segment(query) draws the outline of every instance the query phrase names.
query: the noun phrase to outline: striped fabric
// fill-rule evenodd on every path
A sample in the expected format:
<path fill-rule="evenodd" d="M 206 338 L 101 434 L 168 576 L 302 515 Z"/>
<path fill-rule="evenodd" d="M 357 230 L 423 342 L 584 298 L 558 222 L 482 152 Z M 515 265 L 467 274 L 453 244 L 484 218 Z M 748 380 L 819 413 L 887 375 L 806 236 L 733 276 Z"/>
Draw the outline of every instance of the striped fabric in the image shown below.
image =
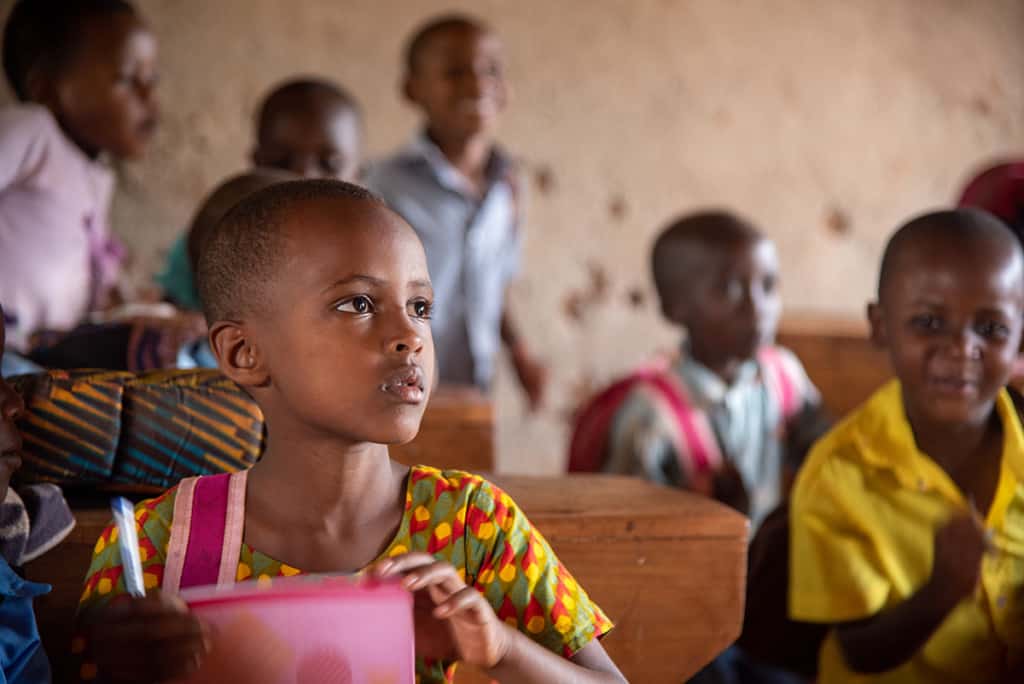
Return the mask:
<path fill-rule="evenodd" d="M 166 370 L 138 373 L 115 371 L 55 371 L 13 378 L 12 383 L 25 400 L 27 415 L 19 424 L 24 440 L 23 466 L 18 476 L 23 481 L 46 481 L 66 485 L 110 485 L 140 490 L 162 490 L 189 476 L 235 471 L 254 464 L 262 450 L 264 441 L 263 417 L 258 407 L 237 385 L 213 370 Z"/>

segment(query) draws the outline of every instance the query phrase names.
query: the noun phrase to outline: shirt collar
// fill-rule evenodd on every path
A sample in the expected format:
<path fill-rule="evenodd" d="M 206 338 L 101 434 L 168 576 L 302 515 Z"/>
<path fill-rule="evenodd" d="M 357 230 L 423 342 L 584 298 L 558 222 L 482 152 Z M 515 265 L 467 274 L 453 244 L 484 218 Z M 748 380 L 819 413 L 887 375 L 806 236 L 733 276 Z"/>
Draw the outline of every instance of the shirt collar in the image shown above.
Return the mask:
<path fill-rule="evenodd" d="M 876 468 L 888 470 L 905 486 L 923 491 L 937 490 L 953 501 L 964 504 L 963 494 L 945 471 L 935 461 L 919 450 L 903 406 L 901 386 L 898 380 L 893 380 L 883 387 L 869 404 L 860 430 L 856 432 L 857 452 L 865 462 Z M 997 396 L 995 406 L 1003 427 L 1002 457 L 1018 481 L 1024 481 L 1024 433 L 1015 407 L 1007 390 L 1003 388 Z"/>
<path fill-rule="evenodd" d="M 414 136 L 398 153 L 399 158 L 408 163 L 423 163 L 428 167 L 441 185 L 447 189 L 466 197 L 476 197 L 468 181 L 449 161 L 437 145 L 423 131 Z M 511 171 L 511 162 L 500 146 L 494 145 L 487 165 L 486 176 L 489 186 L 507 179 Z"/>
<path fill-rule="evenodd" d="M 759 371 L 757 362 L 753 359 L 744 362 L 738 367 L 736 377 L 732 384 L 727 384 L 722 378 L 684 351 L 677 365 L 677 372 L 684 380 L 694 402 L 699 405 L 707 407 L 723 403 L 728 395 L 748 386 L 756 380 Z"/>

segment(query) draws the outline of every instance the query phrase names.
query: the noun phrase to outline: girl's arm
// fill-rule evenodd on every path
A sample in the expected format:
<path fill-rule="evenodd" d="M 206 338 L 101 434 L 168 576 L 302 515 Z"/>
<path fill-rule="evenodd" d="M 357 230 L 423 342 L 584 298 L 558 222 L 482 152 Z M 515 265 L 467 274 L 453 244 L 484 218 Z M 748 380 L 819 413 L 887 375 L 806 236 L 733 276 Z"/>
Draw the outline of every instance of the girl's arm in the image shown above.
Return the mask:
<path fill-rule="evenodd" d="M 499 619 L 491 606 L 479 591 L 465 584 L 451 564 L 424 553 L 411 553 L 384 561 L 373 569 L 381 577 L 403 576 L 403 586 L 416 593 L 415 628 L 418 655 L 445 660 L 459 660 L 482 669 L 490 676 L 506 684 L 544 684 L 554 681 L 567 684 L 620 684 L 626 681 L 597 640 L 590 641 L 570 661 L 546 649 Z"/>
<path fill-rule="evenodd" d="M 563 682 L 568 684 L 599 683 L 619 684 L 627 681 L 598 641 L 591 641 L 570 659 L 566 660 L 542 647 L 521 633 L 506 626 L 511 635 L 509 650 L 501 664 L 487 670 L 488 675 L 504 683 Z"/>

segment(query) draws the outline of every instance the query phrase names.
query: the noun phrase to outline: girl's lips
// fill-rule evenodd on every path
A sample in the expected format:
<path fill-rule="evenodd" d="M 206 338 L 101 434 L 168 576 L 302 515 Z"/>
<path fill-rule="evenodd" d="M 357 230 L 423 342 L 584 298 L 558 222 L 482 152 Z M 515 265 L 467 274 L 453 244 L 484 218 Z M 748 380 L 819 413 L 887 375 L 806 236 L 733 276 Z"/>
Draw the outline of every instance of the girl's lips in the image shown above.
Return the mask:
<path fill-rule="evenodd" d="M 426 398 L 424 374 L 420 366 L 416 365 L 409 365 L 400 368 L 388 375 L 379 387 L 381 391 L 404 403 L 413 404 L 422 403 Z"/>

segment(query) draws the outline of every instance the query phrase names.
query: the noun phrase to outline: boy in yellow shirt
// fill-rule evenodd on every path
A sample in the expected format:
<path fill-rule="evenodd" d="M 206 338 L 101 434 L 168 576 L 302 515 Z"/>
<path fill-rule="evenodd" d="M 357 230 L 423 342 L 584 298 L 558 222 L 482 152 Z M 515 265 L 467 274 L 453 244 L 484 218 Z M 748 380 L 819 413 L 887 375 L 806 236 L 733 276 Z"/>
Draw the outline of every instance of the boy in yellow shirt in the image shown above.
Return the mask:
<path fill-rule="evenodd" d="M 1024 678 L 1024 437 L 1019 412 L 1005 386 L 1020 348 L 1024 310 L 1024 255 L 1014 235 L 994 217 L 976 209 L 925 214 L 899 229 L 888 244 L 882 262 L 877 301 L 867 308 L 874 341 L 887 349 L 896 377 L 815 446 L 796 483 L 791 508 L 790 615 L 794 620 L 832 625 L 819 657 L 819 683 L 969 684 L 1023 682 Z"/>

